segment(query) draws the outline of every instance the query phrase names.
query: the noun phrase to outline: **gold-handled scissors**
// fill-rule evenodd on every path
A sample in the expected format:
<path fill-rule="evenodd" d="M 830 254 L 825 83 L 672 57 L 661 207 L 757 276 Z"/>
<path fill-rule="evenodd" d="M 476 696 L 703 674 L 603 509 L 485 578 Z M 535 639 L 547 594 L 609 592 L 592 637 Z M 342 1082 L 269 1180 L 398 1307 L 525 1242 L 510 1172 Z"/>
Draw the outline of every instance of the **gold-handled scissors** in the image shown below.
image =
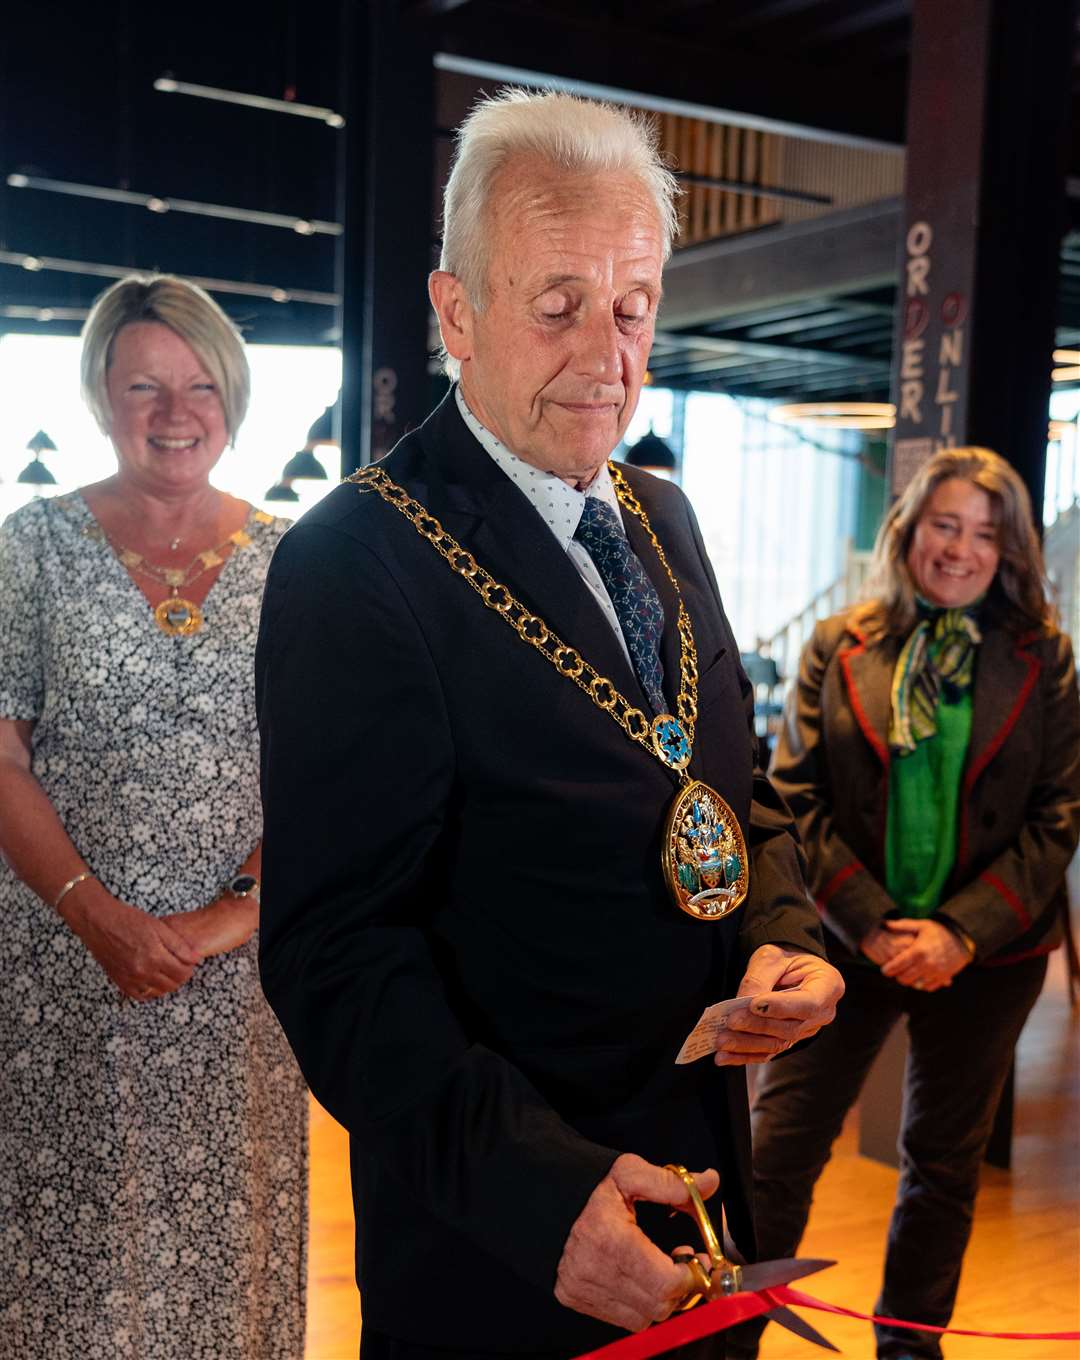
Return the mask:
<path fill-rule="evenodd" d="M 700 1303 L 746 1291 L 752 1292 L 790 1283 L 834 1264 L 831 1260 L 809 1258 L 776 1260 L 745 1265 L 731 1261 L 724 1252 L 706 1207 L 691 1173 L 681 1165 L 669 1164 L 664 1168 L 680 1177 L 688 1191 L 691 1211 L 698 1225 L 710 1264 L 708 1270 L 696 1254 L 684 1252 L 673 1253 L 673 1259 L 689 1268 L 692 1279 L 691 1288 L 678 1305 L 679 1310 L 688 1310 Z M 834 1352 L 839 1350 L 812 1326 L 784 1305 L 778 1305 L 767 1312 L 767 1317 L 807 1340 Z"/>

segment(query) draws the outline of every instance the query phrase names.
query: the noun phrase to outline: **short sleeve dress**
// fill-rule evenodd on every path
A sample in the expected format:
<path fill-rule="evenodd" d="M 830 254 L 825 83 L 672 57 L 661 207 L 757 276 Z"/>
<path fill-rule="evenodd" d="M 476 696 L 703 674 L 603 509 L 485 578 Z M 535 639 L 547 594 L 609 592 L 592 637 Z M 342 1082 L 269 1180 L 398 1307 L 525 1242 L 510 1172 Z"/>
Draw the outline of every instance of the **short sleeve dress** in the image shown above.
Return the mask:
<path fill-rule="evenodd" d="M 302 1077 L 258 984 L 256 942 L 206 961 L 178 992 L 138 1005 L 123 997 L 64 923 L 0 861 L 0 1360 L 296 1360 L 303 1355 L 306 1252 L 307 1104 Z M 253 511 L 246 527 L 252 543 L 232 552 L 206 599 L 204 628 L 189 637 L 168 636 L 103 537 L 81 494 L 33 502 L 0 525 L 0 718 L 33 720 L 32 768 L 82 857 L 111 894 L 156 915 L 191 909 L 215 899 L 261 837 L 253 663 L 262 585 L 271 554 L 287 523 Z"/>

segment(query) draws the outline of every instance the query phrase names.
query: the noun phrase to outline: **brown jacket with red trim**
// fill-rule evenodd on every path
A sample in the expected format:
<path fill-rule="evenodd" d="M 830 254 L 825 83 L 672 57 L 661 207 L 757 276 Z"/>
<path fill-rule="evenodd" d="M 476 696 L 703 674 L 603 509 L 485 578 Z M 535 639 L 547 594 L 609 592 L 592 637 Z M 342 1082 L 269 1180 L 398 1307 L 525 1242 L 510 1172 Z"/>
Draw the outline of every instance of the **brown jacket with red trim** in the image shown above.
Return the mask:
<path fill-rule="evenodd" d="M 1007 963 L 1058 946 L 1066 916 L 1065 873 L 1080 837 L 1080 701 L 1070 640 L 1060 632 L 1017 634 L 986 625 L 976 667 L 971 738 L 960 797 L 957 858 L 936 916 L 959 926 L 975 942 L 977 962 Z M 884 886 L 889 753 L 887 738 L 891 682 L 902 640 L 889 638 L 871 645 L 847 613 L 819 622 L 803 653 L 797 685 L 791 690 L 771 775 L 794 813 L 808 854 L 811 888 L 827 926 L 846 948 L 857 953 L 860 938 L 896 909 Z"/>

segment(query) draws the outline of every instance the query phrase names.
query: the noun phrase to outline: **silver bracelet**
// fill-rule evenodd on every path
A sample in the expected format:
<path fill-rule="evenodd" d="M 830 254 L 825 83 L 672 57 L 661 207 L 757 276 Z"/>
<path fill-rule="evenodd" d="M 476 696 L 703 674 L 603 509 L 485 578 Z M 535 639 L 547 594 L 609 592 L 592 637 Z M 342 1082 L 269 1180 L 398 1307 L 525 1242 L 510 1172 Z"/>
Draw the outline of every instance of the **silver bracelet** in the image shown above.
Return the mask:
<path fill-rule="evenodd" d="M 65 896 L 76 886 L 80 883 L 93 877 L 89 871 L 84 871 L 69 879 L 61 888 L 53 903 L 53 909 L 57 911 Z"/>

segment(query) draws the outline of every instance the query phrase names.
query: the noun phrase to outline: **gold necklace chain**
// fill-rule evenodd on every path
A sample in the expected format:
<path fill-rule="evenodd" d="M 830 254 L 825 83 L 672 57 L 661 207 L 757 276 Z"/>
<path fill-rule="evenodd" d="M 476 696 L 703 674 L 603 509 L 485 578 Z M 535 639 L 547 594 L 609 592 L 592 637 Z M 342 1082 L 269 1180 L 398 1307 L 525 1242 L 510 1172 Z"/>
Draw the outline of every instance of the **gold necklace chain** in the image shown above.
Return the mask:
<path fill-rule="evenodd" d="M 413 498 L 376 464 L 358 470 L 345 480 L 356 484 L 360 492 L 374 492 L 401 513 L 463 579 L 474 589 L 486 606 L 503 617 L 510 626 L 553 665 L 559 673 L 576 684 L 602 710 L 620 725 L 625 734 L 686 779 L 684 772 L 691 758 L 697 712 L 698 664 L 691 622 L 677 581 L 644 510 L 617 466 L 608 464 L 618 502 L 641 522 L 678 598 L 677 626 L 680 646 L 680 687 L 676 703 L 677 722 L 667 713 L 650 720 L 643 711 L 634 706 L 573 647 L 563 641 L 540 617 L 532 613 L 474 559 L 422 504 Z"/>
<path fill-rule="evenodd" d="M 226 560 L 221 554 L 231 546 L 242 549 L 252 542 L 250 535 L 242 528 L 231 534 L 217 546 L 200 552 L 183 568 L 163 567 L 150 562 L 140 553 L 108 540 L 119 560 L 128 570 L 138 572 L 171 588 L 174 592 L 192 585 L 198 578 Z"/>

